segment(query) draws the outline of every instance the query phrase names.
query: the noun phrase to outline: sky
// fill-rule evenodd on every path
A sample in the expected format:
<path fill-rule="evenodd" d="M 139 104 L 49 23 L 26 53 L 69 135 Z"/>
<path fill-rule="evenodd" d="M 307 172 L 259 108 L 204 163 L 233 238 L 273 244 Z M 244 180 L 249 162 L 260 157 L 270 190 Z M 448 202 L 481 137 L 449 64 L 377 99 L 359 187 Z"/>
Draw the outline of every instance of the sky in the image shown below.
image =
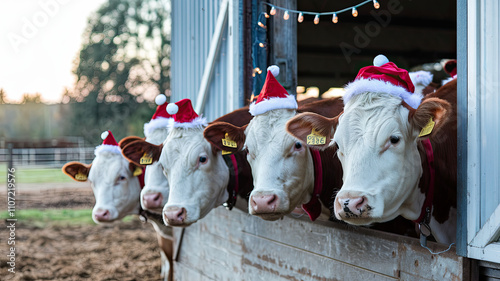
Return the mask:
<path fill-rule="evenodd" d="M 43 102 L 56 103 L 61 100 L 64 88 L 72 88 L 76 78 L 72 71 L 74 67 L 73 63 L 78 54 L 82 42 L 81 38 L 87 23 L 88 16 L 107 0 L 0 0 L 0 88 L 5 89 L 7 102 L 20 102 L 24 93 L 41 93 Z"/>

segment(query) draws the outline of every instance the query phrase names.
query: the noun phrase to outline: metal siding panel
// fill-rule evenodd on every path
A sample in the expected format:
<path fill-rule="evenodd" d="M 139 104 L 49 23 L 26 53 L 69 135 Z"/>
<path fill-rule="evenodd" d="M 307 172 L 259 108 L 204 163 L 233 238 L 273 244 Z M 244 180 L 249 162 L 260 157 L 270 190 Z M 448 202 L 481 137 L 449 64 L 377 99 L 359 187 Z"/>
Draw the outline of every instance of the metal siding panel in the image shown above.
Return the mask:
<path fill-rule="evenodd" d="M 172 19 L 172 94 L 171 101 L 175 102 L 183 98 L 190 98 L 193 102 L 196 100 L 205 64 L 209 51 L 210 42 L 214 32 L 215 24 L 220 8 L 220 0 L 189 1 L 173 0 L 172 9 L 173 12 Z M 227 103 L 227 82 L 225 78 L 227 75 L 227 25 L 223 33 L 224 39 L 221 46 L 220 52 L 217 57 L 214 75 L 209 87 L 209 91 L 204 115 L 210 121 L 215 119 L 226 113 Z"/>

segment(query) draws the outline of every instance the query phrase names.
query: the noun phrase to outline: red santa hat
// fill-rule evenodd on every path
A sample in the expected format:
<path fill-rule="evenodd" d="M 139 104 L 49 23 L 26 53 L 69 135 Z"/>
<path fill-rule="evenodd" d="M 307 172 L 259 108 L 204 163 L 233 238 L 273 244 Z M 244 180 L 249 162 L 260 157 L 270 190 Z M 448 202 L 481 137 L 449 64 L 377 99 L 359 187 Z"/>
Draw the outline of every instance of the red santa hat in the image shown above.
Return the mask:
<path fill-rule="evenodd" d="M 268 111 L 275 109 L 297 109 L 298 106 L 296 100 L 295 96 L 288 94 L 281 84 L 277 81 L 275 77 L 279 74 L 279 66 L 273 65 L 267 68 L 267 74 L 265 83 L 259 95 L 255 101 L 251 103 L 249 108 L 249 112 L 254 116 L 265 113 Z"/>
<path fill-rule="evenodd" d="M 167 105 L 166 109 L 167 113 L 173 116 L 174 120 L 169 126 L 175 128 L 182 128 L 186 129 L 191 128 L 202 128 L 208 125 L 206 118 L 199 116 L 194 110 L 190 99 L 184 99 L 175 103 L 171 103 Z"/>
<path fill-rule="evenodd" d="M 168 103 L 166 103 L 166 96 L 160 93 L 155 99 L 155 103 L 157 104 L 157 108 L 154 114 L 149 122 L 144 124 L 144 134 L 147 138 L 154 130 L 161 128 L 167 128 L 172 121 L 173 123 L 173 116 L 169 114 L 166 110 Z"/>
<path fill-rule="evenodd" d="M 359 94 L 370 92 L 375 93 L 386 93 L 400 98 L 406 102 L 411 107 L 416 109 L 420 104 L 423 97 L 421 93 L 415 93 L 415 88 L 413 83 L 407 70 L 399 68 L 393 63 L 389 61 L 384 55 L 378 55 L 373 62 L 374 65 L 361 68 L 355 80 L 347 85 L 345 88 L 344 103 L 345 104 L 353 97 Z"/>
<path fill-rule="evenodd" d="M 108 130 L 109 131 L 104 131 L 101 135 L 101 139 L 103 139 L 103 143 L 101 145 L 97 146 L 94 152 L 96 156 L 101 153 L 104 152 L 108 152 L 117 154 L 121 154 L 121 150 L 112 133 Z"/>
<path fill-rule="evenodd" d="M 452 77 L 442 80 L 442 85 L 444 85 L 448 83 L 457 78 L 457 61 L 455 60 L 450 60 L 445 63 L 443 70 Z"/>

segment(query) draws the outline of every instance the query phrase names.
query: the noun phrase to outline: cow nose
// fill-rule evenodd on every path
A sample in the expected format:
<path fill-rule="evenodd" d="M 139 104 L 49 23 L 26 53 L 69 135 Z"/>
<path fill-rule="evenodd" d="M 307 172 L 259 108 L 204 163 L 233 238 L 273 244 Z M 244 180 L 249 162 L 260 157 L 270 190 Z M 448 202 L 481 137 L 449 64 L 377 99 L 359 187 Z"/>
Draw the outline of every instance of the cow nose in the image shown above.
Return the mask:
<path fill-rule="evenodd" d="M 272 195 L 255 195 L 251 196 L 250 201 L 251 206 L 255 213 L 264 213 L 275 212 L 279 204 L 278 196 L 274 194 L 270 194 Z"/>
<path fill-rule="evenodd" d="M 157 193 L 149 193 L 144 195 L 143 198 L 143 204 L 146 209 L 153 209 L 162 207 L 161 204 L 163 200 L 163 197 L 161 193 L 159 192 Z"/>
<path fill-rule="evenodd" d="M 172 225 L 179 225 L 183 224 L 186 218 L 187 212 L 185 208 L 173 207 L 168 207 L 164 212 L 164 219 L 167 224 Z"/>
<path fill-rule="evenodd" d="M 365 212 L 369 210 L 368 201 L 366 197 L 362 196 L 358 197 L 337 198 L 335 204 L 335 209 L 336 213 L 340 219 L 345 218 L 362 217 Z"/>
<path fill-rule="evenodd" d="M 106 210 L 98 209 L 94 215 L 96 220 L 102 222 L 111 220 L 110 219 L 110 214 L 109 210 Z"/>

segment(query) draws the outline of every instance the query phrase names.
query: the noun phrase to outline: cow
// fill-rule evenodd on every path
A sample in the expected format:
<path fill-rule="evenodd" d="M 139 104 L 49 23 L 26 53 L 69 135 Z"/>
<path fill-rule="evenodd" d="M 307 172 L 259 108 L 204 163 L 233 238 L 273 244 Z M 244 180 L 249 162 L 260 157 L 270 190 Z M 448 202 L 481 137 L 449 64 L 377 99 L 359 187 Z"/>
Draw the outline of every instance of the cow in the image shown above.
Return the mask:
<path fill-rule="evenodd" d="M 122 152 L 125 157 L 133 163 L 140 164 L 142 158 L 146 155 L 151 158 L 151 163 L 159 162 L 164 171 L 170 186 L 168 201 L 163 210 L 163 218 L 165 223 L 172 226 L 185 227 L 191 225 L 204 217 L 214 208 L 224 204 L 230 208 L 234 205 L 237 194 L 245 198 L 252 189 L 252 181 L 250 167 L 246 161 L 244 153 L 236 153 L 222 156 L 222 151 L 205 140 L 203 136 L 203 131 L 206 126 L 204 119 L 195 114 L 189 101 L 190 111 L 195 115 L 196 125 L 188 128 L 180 123 L 179 127 L 172 126 L 165 141 L 159 145 L 152 144 L 142 140 L 137 140 L 125 146 Z M 217 119 L 219 121 L 225 121 L 241 126 L 247 124 L 252 117 L 248 112 L 248 107 L 236 110 Z M 181 112 L 174 114 L 175 118 L 183 118 Z"/>
<path fill-rule="evenodd" d="M 250 214 L 266 220 L 276 220 L 292 212 L 300 210 L 303 205 L 311 218 L 316 219 L 321 212 L 328 218 L 330 213 L 328 209 L 329 203 L 333 194 L 334 186 L 341 186 L 342 172 L 340 162 L 332 156 L 336 153 L 332 150 L 325 150 L 320 153 L 307 149 L 304 143 L 289 135 L 285 129 L 285 123 L 299 112 L 315 112 L 321 114 L 334 116 L 342 111 L 343 105 L 340 97 L 312 102 L 302 105 L 297 110 L 285 108 L 274 109 L 254 117 L 247 126 L 238 126 L 220 121 L 211 123 L 205 130 L 205 137 L 212 145 L 222 149 L 228 149 L 223 146 L 222 139 L 226 137 L 237 142 L 237 150 L 245 152 L 253 174 L 254 188 L 250 195 L 248 209 Z M 328 189 L 322 187 L 328 185 Z"/>
<path fill-rule="evenodd" d="M 173 246 L 172 242 L 171 229 L 164 225 L 161 217 L 145 211 L 141 209 L 140 201 L 141 183 L 144 179 L 140 176 L 143 172 L 142 168 L 126 160 L 120 153 L 121 148 L 133 141 L 142 140 L 142 138 L 136 137 L 128 137 L 119 142 L 119 146 L 111 146 L 110 150 L 99 151 L 99 146 L 96 150 L 96 155 L 92 163 L 87 165 L 79 162 L 71 162 L 67 163 L 62 167 L 62 171 L 71 178 L 77 181 L 90 181 L 96 201 L 95 205 L 92 212 L 92 218 L 97 223 L 110 223 L 121 219 L 129 215 L 140 215 L 152 224 L 157 234 L 158 242 L 161 249 L 162 267 L 161 276 L 168 280 L 172 280 L 172 260 Z"/>
<path fill-rule="evenodd" d="M 327 117 L 312 113 L 304 113 L 296 116 L 287 123 L 287 132 L 304 142 L 312 129 L 325 137 L 325 144 L 319 148 L 334 147 L 342 164 L 343 172 L 343 184 L 334 201 L 334 214 L 337 218 L 354 225 L 367 225 L 377 222 L 386 222 L 400 215 L 409 220 L 415 221 L 429 230 L 437 241 L 443 243 L 450 243 L 455 240 L 456 224 L 456 151 L 457 147 L 456 80 L 419 99 L 416 106 L 412 97 L 406 100 L 379 90 L 373 91 L 363 90 L 360 95 L 353 96 L 346 102 L 343 113 L 333 117 Z"/>

